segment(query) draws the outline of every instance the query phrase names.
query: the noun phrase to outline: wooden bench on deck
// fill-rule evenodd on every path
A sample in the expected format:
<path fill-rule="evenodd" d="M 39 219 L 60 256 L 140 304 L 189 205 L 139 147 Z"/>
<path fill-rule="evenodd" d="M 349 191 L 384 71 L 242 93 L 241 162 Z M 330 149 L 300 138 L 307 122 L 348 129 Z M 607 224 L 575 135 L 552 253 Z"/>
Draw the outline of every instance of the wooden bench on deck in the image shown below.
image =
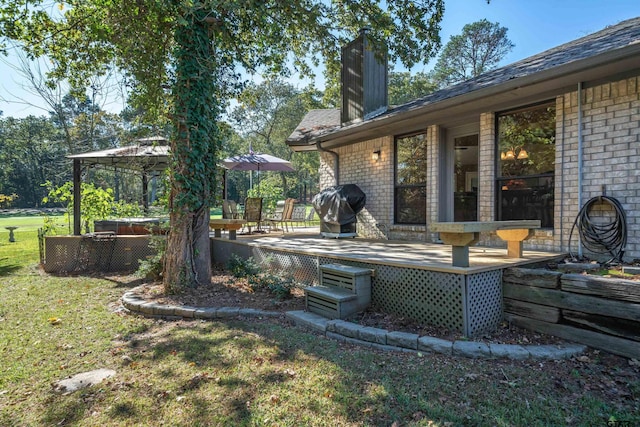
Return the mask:
<path fill-rule="evenodd" d="M 214 237 L 221 237 L 221 231 L 225 230 L 229 231 L 229 240 L 236 240 L 236 231 L 242 228 L 247 221 L 242 219 L 211 219 L 209 222 L 209 227 L 214 230 Z"/>
<path fill-rule="evenodd" d="M 529 238 L 532 234 L 533 230 L 541 227 L 541 222 L 538 220 L 510 220 L 508 221 L 464 222 L 437 222 L 431 224 L 430 229 L 433 232 L 439 232 L 441 240 L 446 244 L 452 245 L 452 265 L 458 267 L 469 267 L 469 246 L 473 245 L 478 242 L 481 232 L 495 232 L 503 240 L 507 242 L 507 256 L 511 258 L 523 258 L 523 241 Z"/>

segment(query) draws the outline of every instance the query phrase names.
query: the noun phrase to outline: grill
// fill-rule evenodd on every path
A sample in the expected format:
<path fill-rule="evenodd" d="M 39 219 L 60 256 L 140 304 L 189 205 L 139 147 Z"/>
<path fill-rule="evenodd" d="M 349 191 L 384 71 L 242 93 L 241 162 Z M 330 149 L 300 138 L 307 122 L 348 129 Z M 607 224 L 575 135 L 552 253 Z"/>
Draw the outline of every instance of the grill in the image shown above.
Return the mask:
<path fill-rule="evenodd" d="M 312 203 L 320 218 L 320 228 L 322 237 L 342 238 L 353 237 L 357 235 L 356 231 L 357 215 L 364 207 L 366 202 L 366 196 L 358 186 L 354 184 L 346 184 L 326 188 L 319 193 L 313 198 Z"/>

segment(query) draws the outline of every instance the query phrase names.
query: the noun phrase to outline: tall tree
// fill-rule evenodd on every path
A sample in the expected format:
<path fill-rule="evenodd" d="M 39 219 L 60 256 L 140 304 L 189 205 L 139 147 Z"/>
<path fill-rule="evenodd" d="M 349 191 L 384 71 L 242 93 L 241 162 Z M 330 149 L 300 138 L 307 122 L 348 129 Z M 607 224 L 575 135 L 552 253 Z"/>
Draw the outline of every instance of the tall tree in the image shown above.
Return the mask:
<path fill-rule="evenodd" d="M 412 75 L 408 72 L 391 72 L 389 75 L 389 105 L 397 105 L 412 101 L 428 94 L 437 89 L 437 84 L 425 73 L 420 72 Z"/>
<path fill-rule="evenodd" d="M 345 1 L 299 0 L 166 0 L 86 0 L 69 2 L 71 7 L 58 14 L 51 11 L 43 0 L 15 0 L 3 3 L 0 9 L 0 35 L 21 41 L 31 56 L 49 55 L 55 59 L 54 77 L 66 76 L 74 87 L 86 86 L 87 76 L 106 71 L 111 66 L 120 67 L 131 80 L 131 103 L 145 107 L 149 115 L 159 118 L 168 113 L 174 129 L 171 145 L 172 154 L 170 207 L 172 223 L 164 269 L 165 288 L 173 290 L 208 282 L 210 278 L 209 246 L 207 229 L 208 207 L 214 186 L 216 157 L 219 146 L 217 119 L 231 92 L 235 89 L 240 70 L 271 75 L 287 75 L 292 71 L 311 76 L 314 67 L 324 61 L 329 78 L 336 82 L 339 69 L 339 48 L 366 26 L 370 26 L 373 46 L 389 46 L 389 59 L 409 67 L 432 56 L 440 44 L 439 33 L 444 0 L 388 0 L 381 4 L 376 0 Z"/>
<path fill-rule="evenodd" d="M 440 54 L 433 71 L 434 78 L 440 87 L 445 87 L 477 76 L 496 67 L 499 62 L 516 46 L 508 39 L 507 34 L 508 28 L 499 26 L 499 23 L 492 23 L 485 19 L 475 22 L 464 26 L 461 34 L 452 36 Z"/>
<path fill-rule="evenodd" d="M 19 196 L 16 202 L 16 206 L 25 207 L 32 207 L 39 206 L 47 190 L 42 186 L 47 180 L 59 184 L 70 179 L 70 172 L 65 157 L 66 151 L 62 142 L 63 136 L 47 118 L 30 116 L 21 119 L 12 118 L 0 119 L 0 161 L 3 166 L 0 172 L 0 193 L 10 194 L 15 193 Z"/>

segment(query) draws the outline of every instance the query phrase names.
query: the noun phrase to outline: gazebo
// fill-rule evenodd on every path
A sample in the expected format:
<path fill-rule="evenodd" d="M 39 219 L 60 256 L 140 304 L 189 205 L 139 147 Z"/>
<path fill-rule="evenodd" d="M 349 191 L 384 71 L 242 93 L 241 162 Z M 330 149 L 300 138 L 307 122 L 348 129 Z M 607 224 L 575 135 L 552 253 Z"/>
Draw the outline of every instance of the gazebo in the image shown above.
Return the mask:
<path fill-rule="evenodd" d="M 111 167 L 132 170 L 142 174 L 143 205 L 146 212 L 148 206 L 148 181 L 150 173 L 165 171 L 169 166 L 169 148 L 166 138 L 159 136 L 153 136 L 136 140 L 137 144 L 129 146 L 66 156 L 73 160 L 74 205 L 73 209 L 74 221 L 74 235 L 81 235 L 80 206 L 82 173 L 83 169 L 96 166 Z"/>

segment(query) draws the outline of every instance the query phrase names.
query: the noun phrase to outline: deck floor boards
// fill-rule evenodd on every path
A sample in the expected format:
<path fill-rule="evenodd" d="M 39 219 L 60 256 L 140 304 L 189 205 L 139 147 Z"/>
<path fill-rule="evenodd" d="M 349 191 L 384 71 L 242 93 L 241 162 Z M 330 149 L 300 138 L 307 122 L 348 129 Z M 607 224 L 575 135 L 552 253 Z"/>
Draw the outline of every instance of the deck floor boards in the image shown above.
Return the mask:
<path fill-rule="evenodd" d="M 285 234 L 271 233 L 248 235 L 239 235 L 237 242 L 241 244 L 247 244 L 284 251 L 288 251 L 332 258 L 359 261 L 366 260 L 367 262 L 401 267 L 418 268 L 443 272 L 454 272 L 460 274 L 471 274 L 553 260 L 562 258 L 566 254 L 551 252 L 524 250 L 524 258 L 508 258 L 506 246 L 497 248 L 480 246 L 470 246 L 470 266 L 465 268 L 451 266 L 451 245 L 408 241 L 401 241 L 355 238 L 336 239 L 332 238 L 321 238 L 316 228 L 308 228 Z"/>

